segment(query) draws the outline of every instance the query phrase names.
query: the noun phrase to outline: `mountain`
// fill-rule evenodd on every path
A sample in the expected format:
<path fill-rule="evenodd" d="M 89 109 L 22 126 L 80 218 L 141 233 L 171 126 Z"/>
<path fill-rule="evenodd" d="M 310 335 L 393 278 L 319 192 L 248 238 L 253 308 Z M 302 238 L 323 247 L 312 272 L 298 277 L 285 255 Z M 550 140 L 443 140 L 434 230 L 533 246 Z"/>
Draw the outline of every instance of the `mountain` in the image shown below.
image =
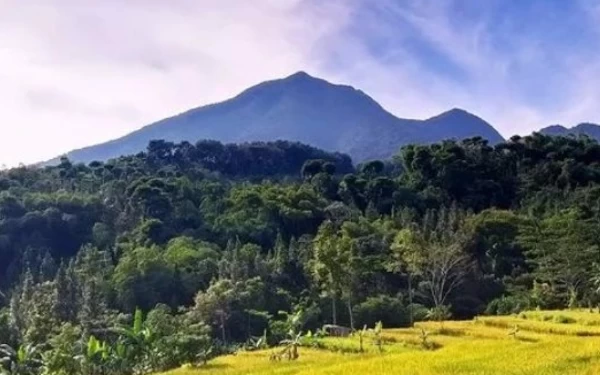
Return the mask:
<path fill-rule="evenodd" d="M 571 128 L 567 128 L 563 126 L 559 125 L 555 125 L 549 126 L 540 130 L 539 132 L 546 135 L 558 136 L 579 135 L 586 135 L 596 140 L 600 141 L 600 125 L 595 124 L 591 123 L 581 123 Z"/>
<path fill-rule="evenodd" d="M 450 138 L 458 139 L 462 139 L 475 136 L 480 136 L 494 144 L 504 141 L 503 137 L 489 124 L 480 118 L 462 109 L 454 108 L 454 109 L 420 122 L 421 130 L 412 141 L 419 143 L 431 143 Z"/>
<path fill-rule="evenodd" d="M 269 141 L 282 139 L 301 142 L 326 150 L 347 153 L 356 161 L 389 157 L 397 153 L 400 147 L 409 143 L 428 143 L 450 138 L 481 136 L 493 143 L 503 141 L 501 135 L 490 125 L 481 119 L 463 110 L 454 109 L 426 120 L 400 119 L 391 114 L 365 93 L 350 86 L 333 84 L 300 71 L 286 78 L 262 83 L 248 89 L 230 100 L 197 108 L 152 124 L 116 140 L 70 152 L 66 155 L 73 161 L 84 162 L 107 159 L 144 150 L 151 139 L 162 139 L 179 142 L 184 140 L 192 142 L 202 139 L 210 139 L 228 143 L 238 143 L 252 141 Z"/>

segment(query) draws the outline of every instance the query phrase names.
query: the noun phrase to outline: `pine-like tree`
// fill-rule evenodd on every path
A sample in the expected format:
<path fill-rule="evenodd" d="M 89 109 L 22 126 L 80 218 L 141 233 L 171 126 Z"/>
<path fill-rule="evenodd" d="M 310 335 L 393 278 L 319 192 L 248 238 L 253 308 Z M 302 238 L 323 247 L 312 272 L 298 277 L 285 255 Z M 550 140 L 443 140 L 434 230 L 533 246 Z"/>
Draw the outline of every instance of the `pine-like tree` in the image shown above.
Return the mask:
<path fill-rule="evenodd" d="M 73 322 L 77 319 L 78 308 L 81 302 L 78 297 L 78 285 L 75 270 L 74 262 L 70 262 L 66 267 L 63 262 L 59 267 L 54 281 L 54 285 L 56 298 L 54 302 L 54 311 L 59 321 L 64 322 Z"/>

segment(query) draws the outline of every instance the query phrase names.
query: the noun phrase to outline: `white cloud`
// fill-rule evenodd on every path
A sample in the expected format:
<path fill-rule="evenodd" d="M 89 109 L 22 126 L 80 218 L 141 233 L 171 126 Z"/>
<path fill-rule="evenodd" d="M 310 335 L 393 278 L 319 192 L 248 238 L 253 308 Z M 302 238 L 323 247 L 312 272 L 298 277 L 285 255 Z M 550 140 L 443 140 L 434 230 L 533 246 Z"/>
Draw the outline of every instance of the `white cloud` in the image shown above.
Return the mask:
<path fill-rule="evenodd" d="M 368 39 L 378 38 L 390 41 L 386 48 L 387 54 L 395 57 L 390 61 L 382 58 L 380 51 L 373 52 L 365 48 L 365 36 L 360 31 L 355 34 L 345 33 L 339 37 L 346 42 L 345 57 L 349 64 L 338 75 L 367 89 L 386 107 L 399 116 L 422 118 L 453 107 L 462 107 L 479 115 L 490 122 L 506 137 L 516 134 L 527 134 L 540 127 L 559 122 L 570 126 L 583 121 L 600 121 L 600 114 L 597 107 L 600 97 L 597 81 L 600 65 L 591 62 L 600 57 L 593 46 L 582 42 L 584 37 L 571 30 L 576 25 L 585 28 L 586 22 L 594 24 L 593 17 L 598 17 L 599 0 L 585 0 L 583 8 L 572 5 L 571 14 L 563 14 L 547 1 L 514 4 L 517 9 L 504 10 L 499 6 L 507 6 L 506 2 L 492 0 L 484 2 L 464 0 L 408 0 L 400 2 L 392 0 L 381 0 L 376 3 L 363 0 L 363 11 L 356 18 L 356 22 L 377 23 L 377 27 L 369 30 Z M 419 57 L 415 49 L 410 47 L 411 42 L 427 47 L 435 56 Z M 433 69 L 434 64 L 447 64 L 440 69 Z M 581 14 L 589 14 L 590 20 L 581 19 Z M 554 18 L 564 23 L 553 23 Z"/>
<path fill-rule="evenodd" d="M 304 6 L 295 0 L 238 1 L 234 0 L 121 1 L 117 0 L 89 1 L 61 0 L 4 0 L 0 5 L 0 99 L 3 104 L 0 144 L 0 163 L 13 165 L 19 162 L 31 162 L 55 156 L 61 152 L 117 137 L 146 124 L 202 104 L 224 99 L 261 80 L 283 76 L 302 69 L 316 69 L 317 60 L 310 57 L 323 35 L 333 31 L 343 19 L 327 19 L 320 13 L 328 9 Z"/>
<path fill-rule="evenodd" d="M 498 6 L 507 2 L 492 0 L 486 2 L 446 0 L 327 0 L 126 0 L 0 0 L 0 101 L 3 105 L 0 144 L 0 164 L 38 161 L 72 149 L 114 138 L 144 125 L 197 106 L 225 99 L 262 80 L 280 77 L 301 70 L 362 89 L 395 114 L 404 117 L 426 118 L 453 107 L 464 107 L 494 124 L 504 135 L 525 134 L 543 125 L 559 122 L 600 121 L 597 105 L 600 95 L 596 79 L 600 70 L 595 46 L 584 45 L 577 51 L 575 41 L 565 40 L 562 45 L 534 28 L 549 3 L 539 2 L 537 9 L 515 21 L 507 14 L 498 22 Z M 599 18 L 599 0 L 578 0 L 587 20 L 570 20 L 593 25 Z M 478 6 L 471 18 L 457 19 L 456 7 Z M 418 55 L 419 47 L 425 47 L 432 55 Z M 552 24 L 553 29 L 568 28 L 572 25 Z"/>

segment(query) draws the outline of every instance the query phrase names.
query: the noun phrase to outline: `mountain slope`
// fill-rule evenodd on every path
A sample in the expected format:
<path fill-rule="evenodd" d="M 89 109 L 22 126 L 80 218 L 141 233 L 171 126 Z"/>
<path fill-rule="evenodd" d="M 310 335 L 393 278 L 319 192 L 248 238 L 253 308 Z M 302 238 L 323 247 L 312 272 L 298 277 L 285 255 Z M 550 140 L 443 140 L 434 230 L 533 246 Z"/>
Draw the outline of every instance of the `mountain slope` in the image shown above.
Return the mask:
<path fill-rule="evenodd" d="M 430 143 L 449 138 L 462 139 L 475 136 L 480 136 L 494 144 L 504 141 L 503 137 L 490 125 L 482 119 L 462 109 L 455 108 L 451 110 L 421 122 L 422 129 L 414 140 L 416 142 L 425 142 Z"/>
<path fill-rule="evenodd" d="M 539 132 L 546 135 L 558 136 L 579 135 L 586 135 L 596 140 L 600 141 L 600 125 L 595 124 L 591 123 L 581 123 L 571 128 L 567 128 L 563 126 L 559 125 L 555 125 L 549 126 L 540 130 Z"/>
<path fill-rule="evenodd" d="M 355 161 L 389 157 L 396 153 L 402 145 L 413 142 L 433 142 L 448 138 L 461 138 L 480 135 L 493 143 L 502 142 L 502 137 L 485 121 L 464 111 L 455 109 L 427 120 L 400 119 L 388 112 L 366 94 L 349 86 L 331 84 L 324 80 L 300 72 L 283 79 L 269 81 L 250 88 L 230 100 L 194 109 L 176 116 L 152 124 L 116 140 L 68 153 L 70 160 L 81 162 L 107 159 L 144 150 L 149 141 L 155 139 L 196 142 L 201 139 L 210 139 L 226 142 L 270 141 L 281 139 L 305 143 L 326 150 L 348 153 Z"/>

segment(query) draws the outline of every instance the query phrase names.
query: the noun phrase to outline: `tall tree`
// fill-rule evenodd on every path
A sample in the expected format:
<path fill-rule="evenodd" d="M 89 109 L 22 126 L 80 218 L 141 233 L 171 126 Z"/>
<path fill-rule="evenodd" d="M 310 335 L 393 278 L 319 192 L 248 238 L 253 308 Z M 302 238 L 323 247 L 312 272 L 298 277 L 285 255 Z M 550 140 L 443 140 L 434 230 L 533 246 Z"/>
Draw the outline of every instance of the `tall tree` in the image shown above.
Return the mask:
<path fill-rule="evenodd" d="M 434 306 L 434 312 L 439 314 L 446 308 L 451 294 L 462 284 L 471 264 L 471 259 L 466 251 L 466 247 L 469 236 L 463 225 L 465 214 L 454 206 L 449 209 L 444 208 L 436 212 L 429 212 L 425 217 L 422 224 L 401 230 L 397 235 L 394 241 L 393 248 L 398 258 L 402 260 L 411 274 L 423 280 L 421 284 Z"/>
<path fill-rule="evenodd" d="M 344 280 L 343 276 L 344 272 L 343 265 L 340 261 L 337 232 L 336 228 L 332 222 L 326 221 L 319 229 L 318 233 L 314 240 L 314 257 L 312 261 L 312 274 L 314 278 L 323 291 L 328 295 L 332 303 L 332 323 L 337 325 L 337 308 L 336 301 L 340 293 L 341 287 Z"/>
<path fill-rule="evenodd" d="M 598 228 L 595 222 L 581 218 L 576 210 L 571 209 L 553 214 L 540 220 L 532 218 L 521 229 L 520 240 L 527 250 L 530 260 L 534 267 L 534 274 L 537 280 L 542 283 L 549 283 L 568 306 L 573 307 L 577 306 L 584 289 L 588 289 L 588 284 L 593 275 L 593 265 L 600 263 L 600 253 L 596 235 Z"/>

